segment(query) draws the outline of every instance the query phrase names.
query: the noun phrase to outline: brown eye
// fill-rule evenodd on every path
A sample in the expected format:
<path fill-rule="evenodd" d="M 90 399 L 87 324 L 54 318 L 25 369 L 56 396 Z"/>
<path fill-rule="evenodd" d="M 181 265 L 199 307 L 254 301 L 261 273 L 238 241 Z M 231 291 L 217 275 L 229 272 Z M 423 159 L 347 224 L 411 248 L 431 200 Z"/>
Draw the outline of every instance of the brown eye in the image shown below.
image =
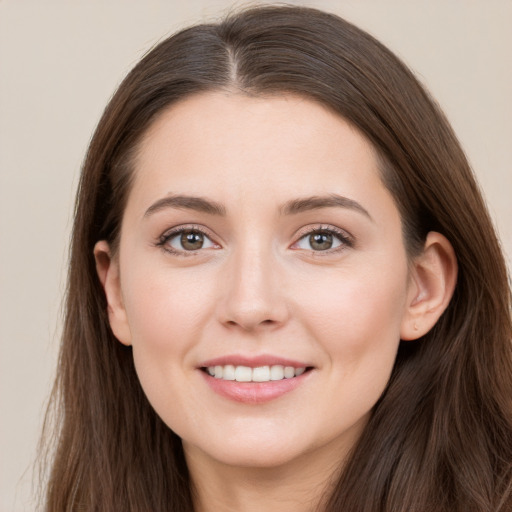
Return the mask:
<path fill-rule="evenodd" d="M 209 236 L 204 233 L 199 229 L 190 227 L 190 228 L 177 229 L 162 236 L 158 245 L 175 254 L 180 254 L 193 253 L 197 251 L 201 251 L 207 249 L 219 248 L 219 246 L 212 241 Z"/>
<path fill-rule="evenodd" d="M 316 251 L 322 251 L 327 250 L 332 248 L 333 244 L 333 235 L 327 232 L 317 232 L 309 235 L 309 243 L 312 249 Z"/>
<path fill-rule="evenodd" d="M 310 231 L 303 236 L 293 244 L 292 248 L 316 252 L 331 252 L 348 247 L 352 247 L 353 243 L 347 234 L 332 228 L 319 228 Z"/>
<path fill-rule="evenodd" d="M 180 242 L 183 249 L 190 251 L 198 250 L 202 248 L 204 244 L 204 236 L 201 232 L 197 231 L 188 230 L 182 232 L 180 236 Z"/>

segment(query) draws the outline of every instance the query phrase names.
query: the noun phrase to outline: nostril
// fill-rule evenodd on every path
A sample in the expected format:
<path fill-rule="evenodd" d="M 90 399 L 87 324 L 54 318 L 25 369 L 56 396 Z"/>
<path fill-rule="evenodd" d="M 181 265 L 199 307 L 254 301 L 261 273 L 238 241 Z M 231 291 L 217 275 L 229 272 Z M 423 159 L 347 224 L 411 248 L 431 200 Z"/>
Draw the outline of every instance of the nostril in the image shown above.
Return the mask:
<path fill-rule="evenodd" d="M 259 320 L 255 318 L 240 316 L 240 318 L 234 319 L 226 320 L 225 325 L 230 327 L 234 327 L 238 326 L 248 331 L 263 327 L 272 327 L 278 324 L 279 322 L 271 318 L 267 318 L 263 320 Z"/>

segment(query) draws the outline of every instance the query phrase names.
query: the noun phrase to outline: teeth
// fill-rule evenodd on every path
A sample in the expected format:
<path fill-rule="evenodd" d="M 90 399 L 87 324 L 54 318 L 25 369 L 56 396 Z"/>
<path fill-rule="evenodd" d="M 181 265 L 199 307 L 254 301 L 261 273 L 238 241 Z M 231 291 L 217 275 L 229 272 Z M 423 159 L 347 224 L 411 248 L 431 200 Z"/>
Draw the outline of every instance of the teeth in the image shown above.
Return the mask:
<path fill-rule="evenodd" d="M 223 367 L 223 377 L 222 375 L 223 380 L 235 380 L 236 376 L 235 371 L 235 367 L 232 365 L 227 365 Z"/>
<path fill-rule="evenodd" d="M 294 368 L 296 367 L 278 365 L 257 367 L 255 368 L 244 366 L 224 365 L 226 366 L 217 365 L 207 367 L 208 374 L 218 379 L 242 382 L 265 382 L 281 380 L 285 378 L 287 379 L 300 376 L 305 372 L 306 368 L 302 367 Z"/>
<path fill-rule="evenodd" d="M 275 366 L 270 367 L 270 380 L 282 380 L 284 377 L 284 367 L 279 365 L 275 365 Z"/>
<path fill-rule="evenodd" d="M 259 382 L 268 382 L 270 379 L 270 370 L 269 366 L 266 366 L 262 367 L 258 367 L 253 369 L 252 372 L 252 381 Z"/>
<path fill-rule="evenodd" d="M 235 369 L 235 380 L 239 382 L 250 382 L 252 379 L 252 369 L 248 367 L 242 366 L 237 366 Z"/>
<path fill-rule="evenodd" d="M 293 378 L 295 375 L 295 369 L 292 367 L 286 366 L 284 369 L 284 377 L 287 378 Z"/>

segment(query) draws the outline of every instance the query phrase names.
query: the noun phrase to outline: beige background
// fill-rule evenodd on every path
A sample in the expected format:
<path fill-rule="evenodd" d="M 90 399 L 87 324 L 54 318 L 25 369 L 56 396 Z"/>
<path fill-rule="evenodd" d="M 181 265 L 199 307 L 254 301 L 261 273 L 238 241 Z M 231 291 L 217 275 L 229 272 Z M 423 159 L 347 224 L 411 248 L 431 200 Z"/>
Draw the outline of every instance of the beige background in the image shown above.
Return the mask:
<path fill-rule="evenodd" d="M 175 1 L 167 0 L 0 0 L 0 512 L 31 511 L 35 509 L 31 489 L 31 469 L 45 401 L 49 392 L 55 364 L 60 328 L 60 308 L 66 263 L 66 254 L 74 193 L 83 153 L 101 112 L 116 85 L 147 49 L 167 34 L 196 21 L 220 16 L 233 2 L 198 0 Z M 512 0 L 322 0 L 297 2 L 337 12 L 374 34 L 409 63 L 444 108 L 459 135 L 480 180 L 502 238 L 509 262 L 512 256 L 512 149 L 512 31 Z"/>

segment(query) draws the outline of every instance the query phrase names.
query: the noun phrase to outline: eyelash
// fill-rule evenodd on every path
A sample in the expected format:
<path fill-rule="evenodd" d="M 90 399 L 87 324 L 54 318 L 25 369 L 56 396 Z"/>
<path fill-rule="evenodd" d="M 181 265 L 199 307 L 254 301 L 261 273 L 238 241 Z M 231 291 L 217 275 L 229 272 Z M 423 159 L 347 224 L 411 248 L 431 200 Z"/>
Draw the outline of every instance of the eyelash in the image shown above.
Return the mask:
<path fill-rule="evenodd" d="M 206 230 L 200 226 L 194 225 L 190 225 L 188 226 L 181 226 L 168 231 L 161 235 L 158 241 L 155 245 L 161 248 L 165 251 L 174 255 L 187 257 L 197 255 L 201 249 L 195 251 L 193 250 L 178 250 L 172 247 L 169 243 L 172 239 L 186 232 L 200 233 L 213 244 L 217 245 L 212 239 L 211 235 Z"/>
<path fill-rule="evenodd" d="M 354 238 L 344 231 L 333 226 L 319 225 L 313 228 L 306 228 L 306 230 L 299 232 L 299 237 L 296 242 L 293 243 L 292 248 L 297 245 L 301 241 L 315 234 L 323 234 L 330 235 L 339 241 L 340 245 L 336 247 L 323 250 L 315 250 L 311 249 L 308 251 L 319 257 L 333 254 L 354 246 Z"/>
<path fill-rule="evenodd" d="M 291 246 L 292 249 L 303 240 L 315 234 L 324 234 L 332 236 L 340 242 L 339 246 L 323 250 L 318 250 L 310 249 L 309 252 L 313 253 L 317 256 L 329 255 L 354 246 L 354 239 L 344 231 L 338 228 L 331 226 L 320 225 L 313 228 L 307 228 L 306 230 L 299 232 L 299 237 Z M 169 245 L 169 241 L 186 232 L 200 233 L 213 244 L 218 245 L 213 241 L 211 236 L 205 229 L 200 226 L 194 225 L 188 226 L 180 226 L 164 233 L 158 240 L 155 245 L 174 255 L 187 257 L 197 255 L 202 248 L 197 250 L 185 250 L 187 249 L 178 250 Z M 297 247 L 295 250 L 299 250 Z"/>

